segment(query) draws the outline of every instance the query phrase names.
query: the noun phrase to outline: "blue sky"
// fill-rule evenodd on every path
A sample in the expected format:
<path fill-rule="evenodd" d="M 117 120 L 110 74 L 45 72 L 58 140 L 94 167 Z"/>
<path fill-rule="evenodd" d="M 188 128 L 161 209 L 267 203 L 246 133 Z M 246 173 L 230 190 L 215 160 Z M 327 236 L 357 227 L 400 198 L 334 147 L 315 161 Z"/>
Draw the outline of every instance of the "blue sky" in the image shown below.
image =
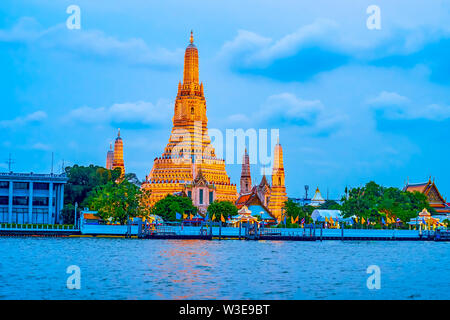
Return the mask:
<path fill-rule="evenodd" d="M 10 152 L 15 160 L 14 170 L 22 172 L 50 172 L 52 151 L 57 172 L 63 159 L 66 164 L 104 164 L 108 147 L 120 126 L 124 140 L 126 170 L 143 178 L 150 172 L 154 158 L 160 155 L 169 137 L 178 81 L 182 79 L 183 52 L 188 42 L 189 32 L 193 28 L 200 59 L 200 79 L 204 82 L 210 128 L 278 129 L 284 152 L 288 196 L 302 197 L 306 183 L 312 189 L 320 187 L 325 197 L 328 188 L 331 198 L 341 195 L 346 185 L 357 186 L 371 180 L 387 186 L 402 187 L 407 178 L 412 182 L 421 182 L 433 176 L 444 197 L 450 195 L 450 175 L 448 170 L 450 110 L 450 1 L 263 1 L 177 1 L 1 0 L 0 9 L 0 90 L 2 113 L 0 120 L 0 170 L 7 171 L 6 160 Z M 66 7 L 76 3 L 81 9 L 81 30 L 67 30 L 65 23 L 67 18 Z M 381 8 L 381 30 L 368 30 L 366 8 L 374 3 Z M 233 182 L 239 182 L 240 164 L 226 166 Z M 254 180 L 261 179 L 259 167 L 254 165 L 252 171 Z"/>

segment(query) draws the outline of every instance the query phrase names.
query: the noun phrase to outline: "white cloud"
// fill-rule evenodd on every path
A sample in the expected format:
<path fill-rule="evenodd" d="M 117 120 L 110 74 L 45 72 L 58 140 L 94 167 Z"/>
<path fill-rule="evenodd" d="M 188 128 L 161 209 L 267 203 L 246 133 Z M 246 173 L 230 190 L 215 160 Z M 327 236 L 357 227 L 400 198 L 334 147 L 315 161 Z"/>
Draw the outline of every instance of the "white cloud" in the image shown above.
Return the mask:
<path fill-rule="evenodd" d="M 314 117 L 323 110 L 323 106 L 320 100 L 305 100 L 298 98 L 293 94 L 289 93 L 283 93 L 279 94 L 273 95 L 267 99 L 267 103 L 263 106 L 258 116 L 264 120 L 274 119 L 274 117 L 280 117 L 285 119 L 289 122 L 308 121 L 313 120 Z"/>
<path fill-rule="evenodd" d="M 330 108 L 326 108 L 320 100 L 308 100 L 297 97 L 294 93 L 284 92 L 283 93 L 275 94 L 268 97 L 258 110 L 248 115 L 239 113 L 231 115 L 227 119 L 227 125 L 240 123 L 244 123 L 246 127 L 251 127 L 260 128 L 264 127 L 281 128 L 302 128 L 302 134 L 309 135 L 315 135 L 322 132 L 337 132 L 342 128 L 343 124 L 349 121 L 349 117 L 342 111 L 336 112 Z"/>
<path fill-rule="evenodd" d="M 385 118 L 393 120 L 402 120 L 423 119 L 437 121 L 442 121 L 450 118 L 450 106 L 438 104 L 428 104 L 424 105 L 416 102 L 411 101 L 408 97 L 403 96 L 395 92 L 382 91 L 377 97 L 368 100 L 367 102 L 373 109 L 382 111 Z"/>
<path fill-rule="evenodd" d="M 292 33 L 286 35 L 276 41 L 270 38 L 262 36 L 253 32 L 244 30 L 239 30 L 237 36 L 232 40 L 225 43 L 222 48 L 218 56 L 223 59 L 229 59 L 230 62 L 234 62 L 235 56 L 239 55 L 239 63 L 247 67 L 258 66 L 265 66 L 278 59 L 296 54 L 304 46 L 314 41 L 326 43 L 334 42 L 331 34 L 338 26 L 336 22 L 324 19 L 320 19 L 311 24 L 303 26 Z M 323 41 L 327 38 L 327 42 Z"/>
<path fill-rule="evenodd" d="M 249 118 L 244 114 L 233 114 L 228 117 L 227 120 L 232 123 L 245 123 L 249 121 Z"/>
<path fill-rule="evenodd" d="M 47 118 L 47 114 L 43 111 L 36 111 L 25 116 L 21 117 L 20 116 L 14 119 L 10 120 L 4 120 L 0 121 L 0 127 L 9 128 L 11 128 L 18 127 L 35 123 L 39 123 L 46 119 Z"/>
<path fill-rule="evenodd" d="M 10 30 L 0 30 L 0 41 L 7 42 L 16 42 L 25 43 L 30 46 L 37 46 L 44 49 L 55 50 L 92 58 L 115 59 L 130 65 L 141 65 L 153 67 L 170 67 L 178 65 L 182 63 L 183 49 L 177 49 L 172 51 L 161 47 L 150 48 L 145 41 L 139 38 L 132 38 L 124 40 L 120 40 L 114 37 L 110 36 L 99 30 L 88 30 L 84 29 L 76 30 L 68 30 L 64 24 L 57 25 L 46 29 L 41 26 L 34 18 L 23 17 Z"/>
<path fill-rule="evenodd" d="M 383 91 L 375 97 L 368 100 L 367 102 L 372 105 L 382 106 L 391 105 L 399 105 L 408 103 L 410 100 L 406 97 L 399 94 L 395 92 L 391 92 Z"/>
<path fill-rule="evenodd" d="M 135 102 L 117 103 L 109 107 L 104 107 L 94 108 L 85 106 L 72 110 L 66 118 L 65 121 L 78 121 L 84 123 L 96 124 L 115 123 L 127 123 L 149 125 L 168 124 L 173 112 L 173 107 L 167 100 L 160 100 L 155 104 L 142 101 Z"/>
<path fill-rule="evenodd" d="M 379 31 L 376 35 L 358 31 L 342 22 L 322 18 L 316 19 L 313 23 L 304 25 L 293 31 L 282 36 L 278 40 L 246 30 L 239 30 L 235 38 L 224 43 L 217 57 L 232 65 L 244 68 L 264 68 L 280 59 L 294 56 L 309 48 L 316 47 L 335 53 L 354 58 L 357 61 L 364 62 L 385 57 L 391 55 L 407 55 L 418 51 L 428 44 L 450 35 L 450 29 L 420 26 L 411 29 L 407 29 L 397 26 Z"/>

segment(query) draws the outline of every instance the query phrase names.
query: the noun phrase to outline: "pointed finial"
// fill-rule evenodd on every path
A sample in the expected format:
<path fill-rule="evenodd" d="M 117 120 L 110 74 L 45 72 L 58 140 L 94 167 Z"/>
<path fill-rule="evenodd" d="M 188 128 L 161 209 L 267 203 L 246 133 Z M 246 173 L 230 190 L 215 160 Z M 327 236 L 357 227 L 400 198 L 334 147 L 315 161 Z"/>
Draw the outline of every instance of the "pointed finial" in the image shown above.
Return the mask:
<path fill-rule="evenodd" d="M 277 143 L 279 146 L 279 136 L 277 136 Z"/>
<path fill-rule="evenodd" d="M 118 128 L 118 137 L 120 137 L 120 128 Z"/>
<path fill-rule="evenodd" d="M 194 41 L 193 35 L 193 32 L 191 29 L 190 42 L 192 45 Z"/>
<path fill-rule="evenodd" d="M 110 150 L 112 150 L 112 142 L 110 142 Z"/>

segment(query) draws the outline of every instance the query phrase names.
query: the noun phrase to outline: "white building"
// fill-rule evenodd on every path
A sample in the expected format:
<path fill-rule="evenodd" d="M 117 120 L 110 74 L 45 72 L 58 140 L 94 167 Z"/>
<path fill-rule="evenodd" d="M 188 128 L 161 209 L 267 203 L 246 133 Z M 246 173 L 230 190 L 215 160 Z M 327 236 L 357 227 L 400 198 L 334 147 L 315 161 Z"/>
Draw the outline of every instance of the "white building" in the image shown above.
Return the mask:
<path fill-rule="evenodd" d="M 23 173 L 11 173 L 0 173 L 0 223 L 35 224 L 57 224 L 62 222 L 61 216 L 61 212 L 64 202 L 64 187 L 68 179 L 65 174 L 45 174 Z"/>

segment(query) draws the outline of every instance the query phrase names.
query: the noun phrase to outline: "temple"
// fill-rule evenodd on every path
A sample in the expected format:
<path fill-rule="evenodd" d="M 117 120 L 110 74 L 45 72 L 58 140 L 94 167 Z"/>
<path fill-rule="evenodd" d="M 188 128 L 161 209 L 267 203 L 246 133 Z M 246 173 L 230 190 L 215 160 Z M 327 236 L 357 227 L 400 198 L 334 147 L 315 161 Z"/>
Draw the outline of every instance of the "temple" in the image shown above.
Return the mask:
<path fill-rule="evenodd" d="M 111 170 L 112 170 L 113 167 L 114 153 L 112 146 L 112 142 L 110 145 L 110 148 L 107 153 L 106 162 L 106 169 Z"/>
<path fill-rule="evenodd" d="M 274 151 L 274 164 L 272 172 L 272 183 L 270 196 L 269 200 L 268 207 L 274 217 L 280 222 L 282 218 L 283 208 L 287 200 L 287 196 L 285 184 L 285 176 L 283 160 L 283 150 L 278 140 Z"/>
<path fill-rule="evenodd" d="M 112 148 L 112 144 L 110 144 L 110 147 L 107 153 L 106 162 L 106 169 L 113 170 L 117 168 L 121 169 L 121 176 L 123 177 L 125 174 L 125 170 L 123 154 L 123 141 L 120 135 L 120 129 L 118 129 L 118 135 L 115 141 L 114 145 L 114 149 Z"/>
<path fill-rule="evenodd" d="M 244 207 L 244 206 L 250 210 L 254 216 L 259 215 L 265 222 L 280 222 L 283 218 L 283 214 L 285 202 L 288 201 L 285 184 L 285 175 L 283 161 L 283 155 L 282 148 L 278 141 L 275 147 L 274 154 L 274 164 L 272 174 L 272 185 L 269 184 L 264 173 L 260 183 L 254 186 L 249 190 L 248 185 L 251 180 L 247 150 L 245 152 L 241 175 L 241 188 L 239 197 L 236 202 L 236 206 L 240 209 Z"/>
<path fill-rule="evenodd" d="M 430 176 L 428 181 L 423 183 L 419 183 L 411 184 L 408 181 L 403 189 L 405 191 L 414 192 L 416 191 L 426 195 L 431 207 L 435 209 L 436 213 L 440 215 L 443 214 L 450 214 L 450 206 L 443 197 L 440 193 L 435 184 L 434 180 L 432 181 Z"/>
<path fill-rule="evenodd" d="M 249 156 L 247 152 L 247 149 L 245 149 L 245 153 L 244 153 L 242 166 L 240 182 L 240 194 L 244 194 L 250 192 L 252 186 L 251 183 L 251 176 L 250 169 Z"/>
<path fill-rule="evenodd" d="M 184 192 L 193 200 L 193 204 L 198 208 L 200 214 L 205 214 L 208 204 L 215 200 L 235 202 L 237 195 L 236 186 L 231 183 L 225 168 L 225 161 L 216 157 L 214 149 L 211 144 L 211 140 L 208 135 L 205 97 L 203 83 L 199 83 L 199 73 L 198 50 L 194 43 L 193 33 L 191 32 L 190 42 L 185 51 L 184 64 L 183 83 L 179 82 L 177 95 L 175 101 L 172 131 L 162 156 L 154 159 L 153 166 L 142 187 L 150 191 L 149 205 L 152 205 L 169 194 Z"/>
<path fill-rule="evenodd" d="M 318 187 L 317 188 L 313 197 L 311 200 L 310 205 L 316 207 L 318 207 L 324 203 L 325 203 L 325 201 L 321 194 L 321 193 Z"/>

